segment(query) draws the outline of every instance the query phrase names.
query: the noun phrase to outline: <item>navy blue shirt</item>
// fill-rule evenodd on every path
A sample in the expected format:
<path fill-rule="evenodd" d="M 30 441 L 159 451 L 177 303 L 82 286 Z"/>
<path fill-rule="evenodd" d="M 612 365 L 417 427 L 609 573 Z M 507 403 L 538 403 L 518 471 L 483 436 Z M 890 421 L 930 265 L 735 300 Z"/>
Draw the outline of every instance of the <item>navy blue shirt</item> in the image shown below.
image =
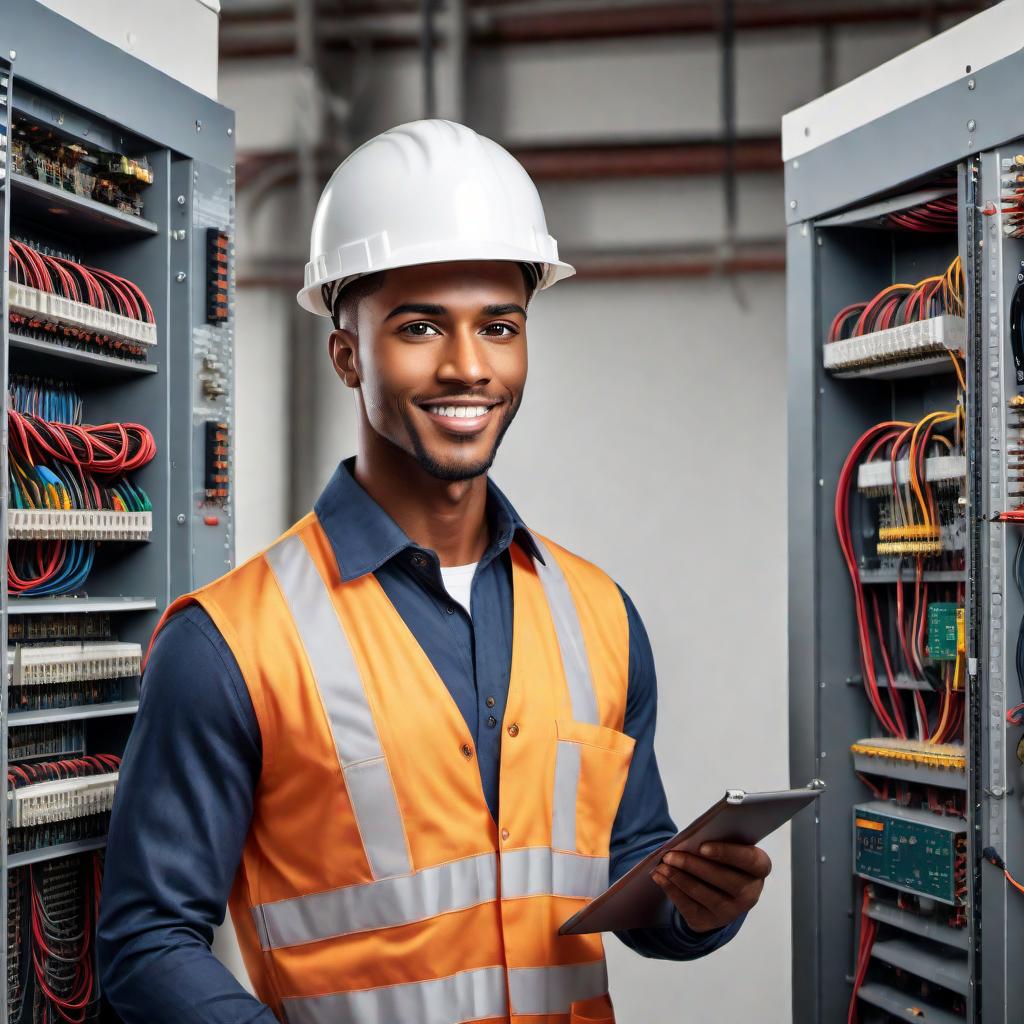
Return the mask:
<path fill-rule="evenodd" d="M 270 1010 L 246 992 L 209 951 L 214 927 L 221 923 L 250 822 L 261 762 L 261 736 L 247 688 L 231 651 L 207 614 L 194 604 L 172 617 L 156 639 L 144 675 L 140 707 L 124 756 L 110 828 L 98 939 L 103 992 L 128 1024 L 275 1024 Z M 471 617 L 444 589 L 436 553 L 415 544 L 353 478 L 354 458 L 341 463 L 314 507 L 334 551 L 344 581 L 372 572 L 449 689 L 474 737 L 485 796 L 493 817 L 497 815 L 501 728 L 510 677 L 513 603 L 509 546 L 515 542 L 533 556 L 539 555 L 528 530 L 503 493 L 489 480 L 486 510 L 490 541 L 471 582 Z M 656 679 L 650 644 L 637 610 L 623 591 L 629 627 L 629 675 L 624 731 L 635 739 L 634 754 L 611 837 L 610 876 L 614 880 L 675 832 L 653 750 L 656 709 Z M 743 919 L 710 933 L 694 933 L 676 911 L 668 924 L 616 934 L 643 956 L 679 960 L 699 958 L 724 944 L 738 931 Z"/>

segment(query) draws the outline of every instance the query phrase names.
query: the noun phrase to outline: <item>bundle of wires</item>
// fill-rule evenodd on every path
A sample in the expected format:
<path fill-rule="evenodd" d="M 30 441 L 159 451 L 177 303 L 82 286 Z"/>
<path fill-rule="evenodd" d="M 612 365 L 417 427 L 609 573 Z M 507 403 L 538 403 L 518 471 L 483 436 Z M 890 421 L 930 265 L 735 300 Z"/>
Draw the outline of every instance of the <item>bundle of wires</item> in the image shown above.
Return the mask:
<path fill-rule="evenodd" d="M 121 760 L 117 755 L 102 753 L 71 758 L 53 762 L 27 762 L 9 765 L 7 776 L 9 787 L 16 789 L 38 783 L 59 781 L 117 772 L 120 766 Z"/>
<path fill-rule="evenodd" d="M 36 984 L 32 1018 L 39 1024 L 79 1024 L 98 1019 L 99 995 L 95 974 L 93 940 L 98 913 L 101 884 L 101 861 L 94 854 L 87 862 L 72 858 L 30 866 L 29 875 L 31 929 L 31 962 Z"/>
<path fill-rule="evenodd" d="M 23 242 L 12 239 L 9 244 L 9 278 L 11 282 L 146 323 L 155 323 L 153 309 L 140 288 L 127 279 L 96 267 L 87 267 L 65 256 L 44 253 Z M 121 338 L 114 338 L 87 328 L 51 322 L 40 316 L 33 316 L 11 311 L 10 320 L 15 329 L 44 332 L 57 340 L 72 343 L 83 343 L 112 351 L 117 355 L 143 359 L 147 348 Z"/>
<path fill-rule="evenodd" d="M 906 210 L 891 214 L 886 219 L 887 226 L 925 233 L 948 233 L 957 231 L 958 221 L 958 203 L 955 195 L 947 195 L 918 205 Z"/>
<path fill-rule="evenodd" d="M 868 913 L 870 902 L 870 887 L 864 883 L 863 888 L 860 917 L 859 940 L 852 994 L 848 1010 L 847 1024 L 855 1024 L 859 1021 L 858 1006 L 858 995 L 870 964 L 871 954 L 879 924 Z"/>
<path fill-rule="evenodd" d="M 963 407 L 954 412 L 932 412 L 918 422 L 886 421 L 868 429 L 854 445 L 841 470 L 834 508 L 838 538 L 853 588 L 863 684 L 875 717 L 887 734 L 904 739 L 912 737 L 902 693 L 897 689 L 893 658 L 889 654 L 878 595 L 872 588 L 869 603 L 861 576 L 851 528 L 850 506 L 858 465 L 882 456 L 892 465 L 893 485 L 909 530 L 932 529 L 939 535 L 937 503 L 933 489 L 925 479 L 924 460 L 930 444 L 937 442 L 952 448 L 950 440 L 934 432 L 936 426 L 953 421 L 959 434 Z M 940 672 L 928 663 L 924 651 L 930 585 L 923 580 L 924 557 L 914 556 L 912 611 L 908 619 L 902 572 L 903 558 L 897 564 L 894 616 L 904 668 L 911 679 L 925 681 L 940 694 L 940 707 L 933 727 L 922 691 L 913 690 L 916 740 L 938 744 L 958 737 L 963 726 L 963 695 L 954 692 L 954 666 L 948 662 Z M 886 677 L 888 707 L 882 697 L 876 666 L 876 647 Z M 904 486 L 897 481 L 897 459 L 907 457 L 909 482 Z M 956 586 L 956 601 L 963 601 L 962 585 Z"/>
<path fill-rule="evenodd" d="M 828 343 L 861 336 L 945 314 L 964 316 L 963 289 L 963 273 L 959 257 L 956 257 L 943 274 L 926 278 L 914 284 L 899 283 L 888 286 L 868 301 L 851 304 L 840 310 L 833 319 L 827 337 Z"/>
<path fill-rule="evenodd" d="M 11 509 L 108 510 L 135 512 L 152 511 L 152 504 L 146 493 L 126 476 L 146 464 L 157 454 L 152 432 L 138 423 L 82 425 L 82 404 L 78 396 L 64 387 L 15 380 L 9 394 L 9 486 Z M 11 541 L 8 547 L 8 592 L 30 597 L 72 592 L 80 587 L 92 569 L 96 544 L 90 541 L 44 539 Z M 27 411 L 35 408 L 55 413 L 59 419 L 48 419 Z"/>

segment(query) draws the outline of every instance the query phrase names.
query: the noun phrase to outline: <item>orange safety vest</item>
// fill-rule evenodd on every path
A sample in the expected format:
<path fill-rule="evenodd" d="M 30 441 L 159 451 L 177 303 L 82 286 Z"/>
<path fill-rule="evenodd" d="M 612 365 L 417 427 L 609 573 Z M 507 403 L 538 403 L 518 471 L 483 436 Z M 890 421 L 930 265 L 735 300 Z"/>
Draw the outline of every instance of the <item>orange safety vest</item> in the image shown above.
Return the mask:
<path fill-rule="evenodd" d="M 517 545 L 510 546 L 515 610 L 511 675 L 502 736 L 498 822 L 494 823 L 485 801 L 472 736 L 447 688 L 372 574 L 343 583 L 327 535 L 311 512 L 260 555 L 170 606 L 159 624 L 192 600 L 205 608 L 233 652 L 249 691 L 262 736 L 262 766 L 249 830 L 229 906 L 255 993 L 287 1024 L 453 1024 L 512 1020 L 542 1024 L 613 1023 L 601 935 L 557 935 L 561 924 L 607 886 L 610 837 L 635 742 L 622 732 L 627 690 L 629 625 L 617 586 L 598 568 L 549 542 L 537 539 L 544 560 L 535 562 Z"/>

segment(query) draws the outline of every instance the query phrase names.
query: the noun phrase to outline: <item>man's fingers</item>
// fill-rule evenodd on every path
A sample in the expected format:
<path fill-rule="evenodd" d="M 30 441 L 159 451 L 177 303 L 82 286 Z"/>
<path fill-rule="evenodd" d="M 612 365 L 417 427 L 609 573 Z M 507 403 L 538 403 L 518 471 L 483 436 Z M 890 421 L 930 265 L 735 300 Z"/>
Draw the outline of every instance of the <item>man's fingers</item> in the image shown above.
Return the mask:
<path fill-rule="evenodd" d="M 656 871 L 653 875 L 654 879 L 665 891 L 690 928 L 696 932 L 713 930 L 714 926 L 709 923 L 707 910 L 684 892 L 670 882 L 666 874 Z"/>
<path fill-rule="evenodd" d="M 733 897 L 740 896 L 754 881 L 751 875 L 701 857 L 672 850 L 663 857 L 663 862 L 672 867 L 688 872 Z"/>
<path fill-rule="evenodd" d="M 758 847 L 734 843 L 720 842 L 704 843 L 699 850 L 701 856 L 728 865 L 757 878 L 766 878 L 772 870 L 772 863 L 767 853 Z"/>
<path fill-rule="evenodd" d="M 658 869 L 667 883 L 694 901 L 716 918 L 720 917 L 725 918 L 729 916 L 729 909 L 733 904 L 731 897 L 686 872 L 664 864 Z"/>

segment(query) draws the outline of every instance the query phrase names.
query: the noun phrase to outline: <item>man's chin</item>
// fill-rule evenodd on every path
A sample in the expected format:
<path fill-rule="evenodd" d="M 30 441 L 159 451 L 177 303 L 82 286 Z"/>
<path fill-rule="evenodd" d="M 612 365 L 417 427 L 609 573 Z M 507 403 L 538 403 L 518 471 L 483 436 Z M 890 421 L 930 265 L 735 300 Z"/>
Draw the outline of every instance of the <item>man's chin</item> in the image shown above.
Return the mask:
<path fill-rule="evenodd" d="M 417 462 L 424 471 L 437 478 L 449 482 L 454 482 L 473 479 L 486 473 L 493 463 L 495 455 L 493 451 L 485 458 L 452 457 L 421 450 L 416 453 Z"/>

